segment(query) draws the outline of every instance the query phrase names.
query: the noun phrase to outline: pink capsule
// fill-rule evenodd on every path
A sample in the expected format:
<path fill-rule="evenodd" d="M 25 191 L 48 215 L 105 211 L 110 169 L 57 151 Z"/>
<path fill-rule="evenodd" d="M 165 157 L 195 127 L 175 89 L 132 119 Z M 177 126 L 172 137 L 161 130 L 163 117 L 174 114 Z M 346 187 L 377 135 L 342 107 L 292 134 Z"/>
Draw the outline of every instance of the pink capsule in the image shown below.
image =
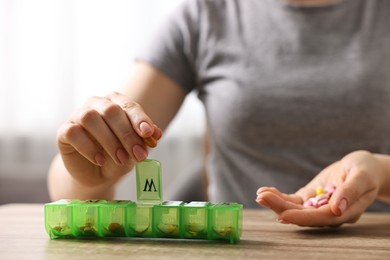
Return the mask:
<path fill-rule="evenodd" d="M 315 208 L 316 206 L 317 208 L 318 199 L 315 197 L 313 197 L 309 199 Z"/>
<path fill-rule="evenodd" d="M 315 197 L 317 200 L 318 201 L 322 199 L 329 199 L 330 196 L 327 194 L 320 194 Z"/>
<path fill-rule="evenodd" d="M 326 198 L 318 200 L 317 206 L 320 207 L 324 205 L 328 204 L 329 200 Z"/>
<path fill-rule="evenodd" d="M 313 205 L 312 201 L 309 199 L 305 201 L 303 205 L 305 207 L 312 207 Z"/>
<path fill-rule="evenodd" d="M 303 205 L 305 207 L 313 207 L 318 208 L 329 203 L 329 200 L 336 188 L 336 186 L 332 184 L 328 184 L 325 188 L 326 189 L 322 189 L 322 187 L 317 187 L 316 192 L 316 196 L 310 198 L 305 201 Z"/>
<path fill-rule="evenodd" d="M 334 192 L 336 188 L 335 185 L 331 184 L 328 184 L 325 188 L 325 193 L 330 196 L 332 196 L 332 195 Z"/>

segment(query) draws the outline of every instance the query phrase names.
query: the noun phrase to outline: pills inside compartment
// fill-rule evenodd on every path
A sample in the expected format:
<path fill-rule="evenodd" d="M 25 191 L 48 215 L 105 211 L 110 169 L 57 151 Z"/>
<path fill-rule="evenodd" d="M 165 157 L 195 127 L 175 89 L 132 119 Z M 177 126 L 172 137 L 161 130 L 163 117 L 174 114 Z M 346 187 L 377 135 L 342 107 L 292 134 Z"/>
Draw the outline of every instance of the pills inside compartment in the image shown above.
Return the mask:
<path fill-rule="evenodd" d="M 123 225 L 119 224 L 120 223 L 112 222 L 114 223 L 110 223 L 107 228 L 107 231 L 110 232 L 110 235 L 115 236 L 123 236 L 125 235 L 125 231 Z"/>
<path fill-rule="evenodd" d="M 241 205 L 231 204 L 215 205 L 206 203 L 202 206 L 194 207 L 189 207 L 183 203 L 176 205 L 172 202 L 166 202 L 159 204 L 138 204 L 131 202 L 120 204 L 113 201 L 109 202 L 105 201 L 96 202 L 86 201 L 81 201 L 75 205 L 71 203 L 58 205 L 54 203 L 46 205 L 47 209 L 51 207 L 61 207 L 66 210 L 70 214 L 49 214 L 57 211 L 47 210 L 48 213 L 45 219 L 48 228 L 48 232 L 51 238 L 80 237 L 144 237 L 175 238 L 205 239 L 212 240 L 226 240 L 234 243 L 239 240 L 240 216 L 242 209 Z"/>
<path fill-rule="evenodd" d="M 199 201 L 187 203 L 180 201 L 162 201 L 161 167 L 159 161 L 147 159 L 136 165 L 137 201 L 121 200 L 108 201 L 104 200 L 62 200 L 45 204 L 45 228 L 51 239 L 70 237 L 108 237 L 183 238 L 217 240 L 225 240 L 235 243 L 240 240 L 242 221 L 242 204 L 232 203 L 212 204 L 208 202 Z M 145 140 L 150 147 L 156 146 L 156 140 L 150 139 Z"/>
<path fill-rule="evenodd" d="M 71 228 L 66 224 L 59 224 L 51 228 L 51 232 L 54 237 L 62 237 L 71 236 L 72 234 Z"/>
<path fill-rule="evenodd" d="M 95 227 L 93 223 L 87 222 L 84 226 L 80 226 L 79 229 L 78 235 L 81 236 L 97 236 L 97 227 Z"/>

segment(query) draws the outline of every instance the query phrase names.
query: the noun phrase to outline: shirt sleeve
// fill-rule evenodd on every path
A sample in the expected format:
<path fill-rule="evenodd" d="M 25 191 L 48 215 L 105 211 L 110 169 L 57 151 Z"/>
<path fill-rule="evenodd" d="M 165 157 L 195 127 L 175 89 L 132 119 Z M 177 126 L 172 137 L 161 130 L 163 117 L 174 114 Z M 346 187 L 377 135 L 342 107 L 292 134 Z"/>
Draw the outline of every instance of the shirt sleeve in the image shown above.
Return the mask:
<path fill-rule="evenodd" d="M 137 61 L 144 61 L 150 64 L 165 74 L 183 88 L 187 93 L 191 91 L 196 87 L 197 81 L 195 66 L 198 41 L 198 26 L 199 10 L 197 0 L 186 0 L 177 8 L 171 14 L 161 25 L 148 44 L 142 48 L 136 57 Z"/>

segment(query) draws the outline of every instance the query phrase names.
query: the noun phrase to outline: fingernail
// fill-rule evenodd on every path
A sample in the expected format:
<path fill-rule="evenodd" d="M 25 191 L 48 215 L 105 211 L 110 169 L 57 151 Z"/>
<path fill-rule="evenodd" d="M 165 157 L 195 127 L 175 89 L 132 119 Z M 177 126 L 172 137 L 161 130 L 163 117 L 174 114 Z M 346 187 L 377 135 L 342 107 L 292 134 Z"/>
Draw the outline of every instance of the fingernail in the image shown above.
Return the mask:
<path fill-rule="evenodd" d="M 291 224 L 291 223 L 283 219 L 278 219 L 278 222 L 282 224 Z"/>
<path fill-rule="evenodd" d="M 346 199 L 342 199 L 340 202 L 338 207 L 342 216 L 343 212 L 344 213 L 347 207 L 347 203 Z"/>
<path fill-rule="evenodd" d="M 133 153 L 137 161 L 142 161 L 146 159 L 147 157 L 147 153 L 143 147 L 139 145 L 134 145 L 133 148 Z"/>
<path fill-rule="evenodd" d="M 256 202 L 262 206 L 267 208 L 271 209 L 271 206 L 263 199 L 256 199 Z"/>
<path fill-rule="evenodd" d="M 126 165 L 128 163 L 129 157 L 128 153 L 123 149 L 121 148 L 117 150 L 116 155 L 118 159 L 121 163 L 122 165 Z"/>
<path fill-rule="evenodd" d="M 99 154 L 98 152 L 95 156 L 95 159 L 96 163 L 100 166 L 104 166 L 104 165 L 106 161 L 105 157 L 104 156 L 104 155 L 99 152 Z"/>
<path fill-rule="evenodd" d="M 263 192 L 264 188 L 265 187 L 262 187 L 258 189 L 256 193 L 256 195 L 258 195 Z"/>
<path fill-rule="evenodd" d="M 146 122 L 142 122 L 139 127 L 140 127 L 141 133 L 144 135 L 152 134 L 153 132 L 153 130 L 151 126 Z"/>

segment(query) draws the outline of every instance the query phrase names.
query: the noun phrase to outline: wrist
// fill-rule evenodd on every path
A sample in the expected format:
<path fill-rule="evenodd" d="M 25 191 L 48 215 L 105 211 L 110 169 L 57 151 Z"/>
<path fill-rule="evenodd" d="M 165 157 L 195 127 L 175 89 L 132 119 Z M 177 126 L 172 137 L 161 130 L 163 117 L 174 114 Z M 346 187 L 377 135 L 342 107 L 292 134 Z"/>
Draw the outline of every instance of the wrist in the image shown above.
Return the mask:
<path fill-rule="evenodd" d="M 390 202 L 390 188 L 389 190 L 390 182 L 390 157 L 389 155 L 379 154 L 374 154 L 375 157 L 379 163 L 379 172 L 377 173 L 379 178 L 379 182 L 378 199 L 386 202 Z"/>
<path fill-rule="evenodd" d="M 98 184 L 92 185 L 86 185 L 80 182 L 71 175 L 68 171 L 64 165 L 62 160 L 60 156 L 57 156 L 53 161 L 49 171 L 48 182 L 48 187 L 50 198 L 53 201 L 61 199 L 78 199 L 82 200 L 89 199 L 105 199 L 110 200 L 114 198 L 115 192 L 115 185 L 118 180 L 106 181 Z"/>

